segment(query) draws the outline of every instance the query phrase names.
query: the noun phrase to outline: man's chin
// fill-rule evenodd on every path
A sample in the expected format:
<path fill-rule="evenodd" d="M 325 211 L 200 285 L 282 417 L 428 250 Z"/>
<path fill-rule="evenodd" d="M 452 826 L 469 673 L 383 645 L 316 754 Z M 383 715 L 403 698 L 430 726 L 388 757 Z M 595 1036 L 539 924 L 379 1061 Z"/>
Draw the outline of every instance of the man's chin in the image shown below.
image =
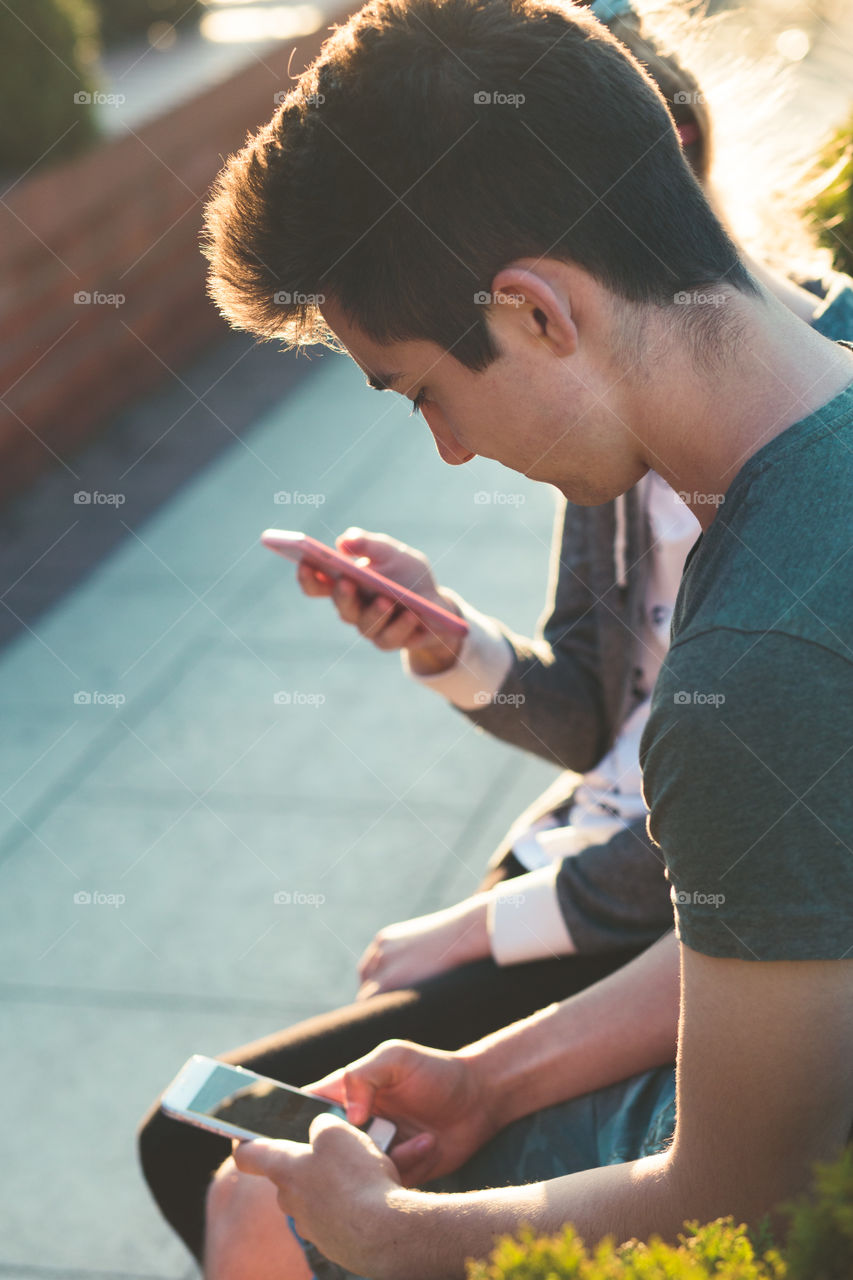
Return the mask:
<path fill-rule="evenodd" d="M 570 503 L 581 506 L 599 506 L 613 501 L 623 494 L 629 492 L 648 470 L 646 466 L 626 485 L 623 478 L 623 483 L 599 484 L 593 484 L 580 477 L 553 481 L 555 486 Z"/>
<path fill-rule="evenodd" d="M 620 494 L 591 489 L 587 486 L 579 485 L 575 482 L 556 483 L 555 486 L 569 502 L 575 505 L 589 507 L 598 506 L 614 500 Z"/>

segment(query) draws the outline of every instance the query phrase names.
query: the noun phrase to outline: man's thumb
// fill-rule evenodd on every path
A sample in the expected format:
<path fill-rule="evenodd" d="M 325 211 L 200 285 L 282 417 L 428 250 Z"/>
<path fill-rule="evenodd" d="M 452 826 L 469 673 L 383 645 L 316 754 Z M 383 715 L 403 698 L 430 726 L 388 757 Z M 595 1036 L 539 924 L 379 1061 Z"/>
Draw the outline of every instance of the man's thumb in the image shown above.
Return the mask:
<path fill-rule="evenodd" d="M 343 1118 L 333 1112 L 323 1112 L 314 1117 L 310 1125 L 308 1137 L 309 1142 L 313 1144 L 321 1133 L 327 1130 L 335 1128 L 351 1132 L 352 1128 Z"/>
<path fill-rule="evenodd" d="M 235 1142 L 231 1153 L 237 1168 L 243 1173 L 268 1177 L 274 1180 L 276 1172 L 281 1162 L 281 1153 L 277 1151 L 275 1143 L 262 1139 Z"/>
<path fill-rule="evenodd" d="M 336 540 L 337 549 L 351 556 L 363 554 L 369 554 L 373 540 L 369 538 L 364 530 L 358 527 L 348 527 Z"/>

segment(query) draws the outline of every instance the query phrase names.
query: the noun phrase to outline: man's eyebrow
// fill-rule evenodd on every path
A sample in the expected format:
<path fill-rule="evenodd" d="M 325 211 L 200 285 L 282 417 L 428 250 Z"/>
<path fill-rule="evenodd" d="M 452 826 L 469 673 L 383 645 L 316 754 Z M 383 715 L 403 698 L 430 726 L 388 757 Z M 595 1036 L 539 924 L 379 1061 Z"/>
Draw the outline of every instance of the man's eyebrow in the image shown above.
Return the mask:
<path fill-rule="evenodd" d="M 368 385 L 372 388 L 379 391 L 384 391 L 393 389 L 393 384 L 402 377 L 402 373 L 391 373 L 373 374 L 367 373 L 367 379 Z"/>

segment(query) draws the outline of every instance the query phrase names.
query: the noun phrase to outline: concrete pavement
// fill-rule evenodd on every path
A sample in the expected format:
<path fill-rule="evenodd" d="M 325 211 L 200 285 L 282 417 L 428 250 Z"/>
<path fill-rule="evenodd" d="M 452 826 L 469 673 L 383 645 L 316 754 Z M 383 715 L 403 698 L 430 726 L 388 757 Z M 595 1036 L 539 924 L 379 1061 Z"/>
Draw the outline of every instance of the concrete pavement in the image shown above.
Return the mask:
<path fill-rule="evenodd" d="M 478 733 L 435 696 L 403 679 L 396 657 L 377 653 L 336 620 L 327 604 L 303 599 L 288 565 L 256 544 L 264 526 L 298 527 L 327 540 L 351 522 L 393 533 L 430 553 L 442 579 L 522 630 L 533 627 L 544 593 L 552 495 L 485 461 L 454 470 L 440 463 L 426 429 L 394 396 L 372 393 L 351 361 L 325 353 L 292 385 L 293 355 L 263 354 L 268 378 L 287 367 L 291 385 L 226 450 L 153 513 L 141 516 L 86 580 L 20 632 L 0 656 L 0 684 L 5 712 L 0 815 L 0 929 L 4 1136 L 7 1177 L 0 1217 L 0 1275 L 53 1278 L 184 1277 L 190 1260 L 151 1205 L 135 1163 L 134 1126 L 143 1110 L 189 1053 L 215 1053 L 353 997 L 356 957 L 379 925 L 449 903 L 474 888 L 486 857 L 512 818 L 552 775 L 552 769 Z M 107 440 L 77 465 L 78 478 L 45 480 L 58 523 L 122 522 L 141 470 L 131 469 L 133 431 L 119 449 Z M 23 581 L 62 576 L 62 540 Z M 140 453 L 150 442 L 143 406 L 135 415 Z M 33 561 L 48 546 L 27 530 Z M 93 500 L 74 504 L 75 484 Z"/>

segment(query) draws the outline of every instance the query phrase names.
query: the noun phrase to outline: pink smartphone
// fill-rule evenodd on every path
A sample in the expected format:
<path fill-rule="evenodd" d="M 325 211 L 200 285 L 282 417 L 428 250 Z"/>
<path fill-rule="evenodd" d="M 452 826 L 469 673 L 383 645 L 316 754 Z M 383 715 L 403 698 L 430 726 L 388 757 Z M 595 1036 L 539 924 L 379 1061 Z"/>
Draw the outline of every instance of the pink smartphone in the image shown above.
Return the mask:
<path fill-rule="evenodd" d="M 261 536 L 262 544 L 294 562 L 303 561 L 334 580 L 344 577 L 356 584 L 366 597 L 386 596 L 396 601 L 414 614 L 425 624 L 435 626 L 452 635 L 463 636 L 468 632 L 468 623 L 461 617 L 439 606 L 371 569 L 358 565 L 354 559 L 300 532 L 268 529 Z"/>

